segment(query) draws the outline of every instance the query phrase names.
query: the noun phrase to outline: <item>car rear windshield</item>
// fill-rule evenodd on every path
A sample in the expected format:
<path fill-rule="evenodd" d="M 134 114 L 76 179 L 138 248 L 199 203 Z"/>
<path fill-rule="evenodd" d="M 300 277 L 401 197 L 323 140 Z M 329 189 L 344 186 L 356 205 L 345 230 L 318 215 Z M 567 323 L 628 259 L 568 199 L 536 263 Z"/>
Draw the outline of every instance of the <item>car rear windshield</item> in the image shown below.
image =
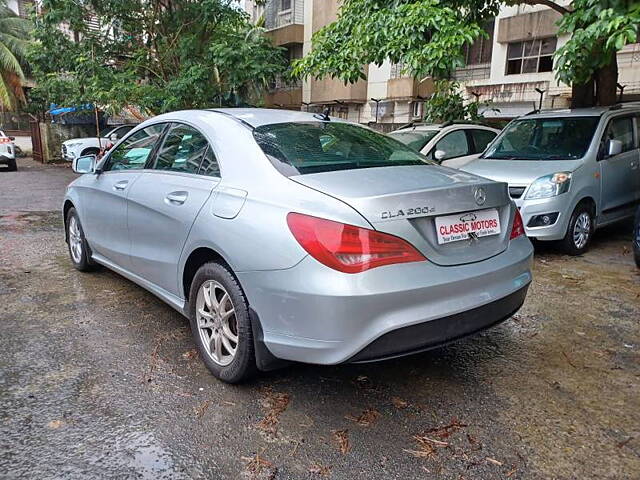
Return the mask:
<path fill-rule="evenodd" d="M 565 160 L 582 158 L 588 149 L 600 118 L 595 116 L 587 117 L 570 117 L 519 119 L 514 121 L 508 125 L 500 136 L 485 153 L 482 158 L 491 159 L 526 160 Z"/>
<path fill-rule="evenodd" d="M 259 146 L 275 166 L 286 176 L 293 175 L 387 166 L 414 165 L 424 165 L 430 162 L 424 157 L 398 141 L 363 127 L 340 122 L 318 122 L 280 123 L 260 126 L 254 130 L 254 136 Z"/>
<path fill-rule="evenodd" d="M 398 140 L 416 151 L 421 151 L 425 146 L 438 132 L 438 130 L 408 130 L 404 131 L 398 131 L 391 134 L 392 138 Z"/>

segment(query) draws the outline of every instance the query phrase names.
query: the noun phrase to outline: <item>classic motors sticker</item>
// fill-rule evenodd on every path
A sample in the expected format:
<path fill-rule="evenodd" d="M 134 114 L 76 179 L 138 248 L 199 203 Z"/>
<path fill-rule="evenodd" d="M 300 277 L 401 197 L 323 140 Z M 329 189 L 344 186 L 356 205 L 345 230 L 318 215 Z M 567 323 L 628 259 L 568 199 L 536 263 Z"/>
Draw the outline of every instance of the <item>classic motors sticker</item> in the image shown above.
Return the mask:
<path fill-rule="evenodd" d="M 501 232 L 499 216 L 497 209 L 488 209 L 466 213 L 437 217 L 435 220 L 438 243 L 443 244 L 468 239 L 475 239 L 486 236 L 499 234 Z"/>

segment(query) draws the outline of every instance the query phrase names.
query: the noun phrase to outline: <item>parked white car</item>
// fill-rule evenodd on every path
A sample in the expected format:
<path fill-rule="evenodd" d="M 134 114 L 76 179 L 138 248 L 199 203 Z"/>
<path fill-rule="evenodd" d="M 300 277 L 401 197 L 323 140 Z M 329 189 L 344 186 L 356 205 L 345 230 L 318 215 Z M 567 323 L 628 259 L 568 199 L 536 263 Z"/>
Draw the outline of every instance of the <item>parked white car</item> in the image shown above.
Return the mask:
<path fill-rule="evenodd" d="M 62 158 L 67 161 L 71 162 L 78 157 L 85 155 L 96 155 L 106 146 L 114 143 L 125 136 L 125 135 L 137 125 L 131 124 L 129 125 L 119 125 L 113 126 L 103 132 L 103 137 L 102 135 L 99 141 L 98 137 L 76 138 L 65 141 L 62 145 Z"/>
<path fill-rule="evenodd" d="M 478 157 L 495 138 L 501 130 L 477 124 L 453 123 L 440 124 L 442 125 L 414 123 L 390 133 L 392 137 L 398 140 L 444 166 L 455 168 L 460 168 Z"/>
<path fill-rule="evenodd" d="M 9 171 L 17 171 L 16 156 L 16 149 L 14 141 L 14 137 L 7 136 L 4 131 L 0 131 L 0 164 L 7 165 Z"/>

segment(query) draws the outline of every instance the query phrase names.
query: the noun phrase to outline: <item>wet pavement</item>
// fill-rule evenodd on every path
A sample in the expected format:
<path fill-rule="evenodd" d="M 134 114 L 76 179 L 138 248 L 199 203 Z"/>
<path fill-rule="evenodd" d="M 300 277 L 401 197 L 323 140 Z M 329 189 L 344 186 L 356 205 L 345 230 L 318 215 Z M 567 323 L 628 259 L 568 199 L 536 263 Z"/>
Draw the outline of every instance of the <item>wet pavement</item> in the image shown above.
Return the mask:
<path fill-rule="evenodd" d="M 640 479 L 640 276 L 630 252 L 630 224 L 621 225 L 598 232 L 591 250 L 581 258 L 567 257 L 548 245 L 537 250 L 534 281 L 524 307 L 514 318 L 481 335 L 429 353 L 378 364 L 325 367 L 298 365 L 261 376 L 242 386 L 227 386 L 211 376 L 197 357 L 186 320 L 143 289 L 105 269 L 87 275 L 74 270 L 68 258 L 58 209 L 67 183 L 75 177 L 68 168 L 42 166 L 21 158 L 18 173 L 0 172 L 0 478 L 131 478 L 416 479 Z"/>

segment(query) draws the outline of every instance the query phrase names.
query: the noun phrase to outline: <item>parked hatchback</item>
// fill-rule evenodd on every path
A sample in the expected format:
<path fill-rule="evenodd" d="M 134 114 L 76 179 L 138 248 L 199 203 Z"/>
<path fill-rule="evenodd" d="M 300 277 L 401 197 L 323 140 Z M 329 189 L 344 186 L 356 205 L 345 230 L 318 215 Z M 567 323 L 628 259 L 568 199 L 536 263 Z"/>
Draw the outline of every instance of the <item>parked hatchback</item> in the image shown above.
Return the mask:
<path fill-rule="evenodd" d="M 463 170 L 509 184 L 509 192 L 521 211 L 527 235 L 538 240 L 560 240 L 566 252 L 575 255 L 585 252 L 595 229 L 633 216 L 636 206 L 640 200 L 640 154 L 638 139 L 640 128 L 640 105 L 618 105 L 614 107 L 549 111 L 525 116 L 512 121 L 481 157 L 465 166 Z"/>
<path fill-rule="evenodd" d="M 401 143 L 363 127 L 324 116 L 278 110 L 222 109 L 170 113 L 151 119 L 129 133 L 95 166 L 95 156 L 82 157 L 73 162 L 74 171 L 87 173 L 68 186 L 63 209 L 70 255 L 75 268 L 86 271 L 96 264 L 104 265 L 146 288 L 190 319 L 193 336 L 204 362 L 214 374 L 225 381 L 237 382 L 257 369 L 268 370 L 286 361 L 330 364 L 373 361 L 425 350 L 482 330 L 510 317 L 523 303 L 531 277 L 532 246 L 523 231 L 520 215 L 508 195 L 506 185 L 433 164 Z"/>
<path fill-rule="evenodd" d="M 483 125 L 462 123 L 449 123 L 439 124 L 429 124 L 413 123 L 390 133 L 392 137 L 420 152 L 430 159 L 445 166 L 456 168 L 460 168 L 478 157 L 498 134 L 500 130 Z"/>

